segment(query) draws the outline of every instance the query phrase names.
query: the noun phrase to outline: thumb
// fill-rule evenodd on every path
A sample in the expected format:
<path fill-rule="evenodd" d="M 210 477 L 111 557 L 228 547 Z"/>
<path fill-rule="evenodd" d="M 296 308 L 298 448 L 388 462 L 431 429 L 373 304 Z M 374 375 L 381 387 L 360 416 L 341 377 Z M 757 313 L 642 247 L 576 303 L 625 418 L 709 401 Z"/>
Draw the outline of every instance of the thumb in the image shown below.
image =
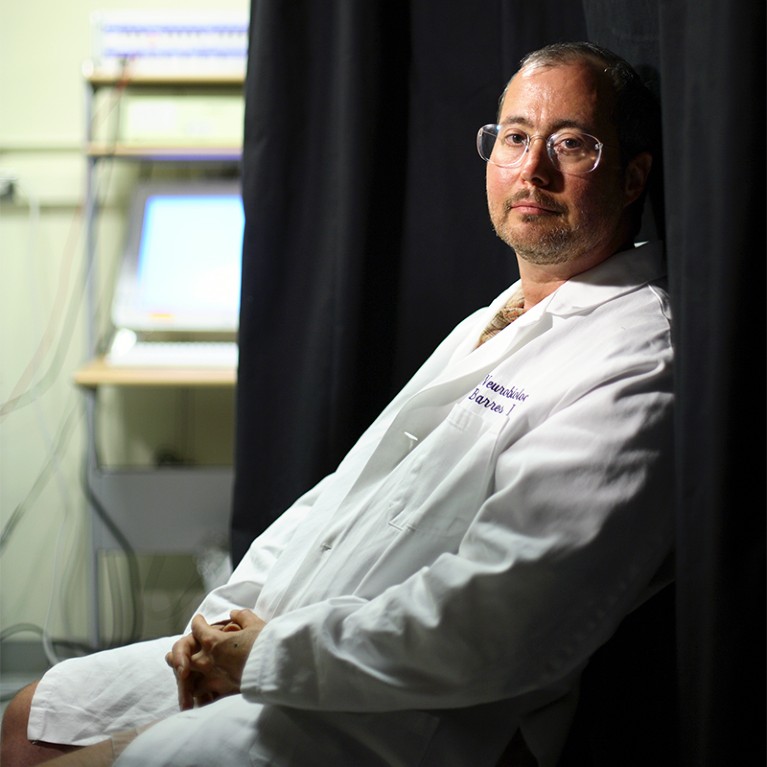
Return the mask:
<path fill-rule="evenodd" d="M 230 613 L 232 620 L 242 627 L 243 629 L 253 626 L 262 625 L 263 622 L 254 612 L 249 609 L 241 609 L 239 610 L 234 610 Z"/>

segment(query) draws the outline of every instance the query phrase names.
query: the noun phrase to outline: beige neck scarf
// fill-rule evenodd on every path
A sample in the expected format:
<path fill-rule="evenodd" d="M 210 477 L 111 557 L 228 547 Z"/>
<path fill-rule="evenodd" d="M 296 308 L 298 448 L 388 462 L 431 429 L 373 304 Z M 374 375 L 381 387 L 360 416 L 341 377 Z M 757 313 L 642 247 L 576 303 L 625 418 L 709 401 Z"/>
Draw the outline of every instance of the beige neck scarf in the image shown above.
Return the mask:
<path fill-rule="evenodd" d="M 524 296 L 521 289 L 512 295 L 501 309 L 495 315 L 480 336 L 477 346 L 481 345 L 491 338 L 524 313 Z"/>

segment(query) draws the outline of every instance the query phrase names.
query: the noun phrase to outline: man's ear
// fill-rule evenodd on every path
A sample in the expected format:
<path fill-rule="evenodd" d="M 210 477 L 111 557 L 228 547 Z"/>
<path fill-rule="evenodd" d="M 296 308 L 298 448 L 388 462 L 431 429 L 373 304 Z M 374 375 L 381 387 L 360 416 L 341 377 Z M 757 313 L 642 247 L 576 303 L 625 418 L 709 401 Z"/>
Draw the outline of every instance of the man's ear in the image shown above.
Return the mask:
<path fill-rule="evenodd" d="M 650 153 L 645 152 L 639 154 L 629 162 L 625 172 L 624 181 L 625 205 L 629 205 L 639 198 L 645 188 L 652 164 L 652 157 Z"/>

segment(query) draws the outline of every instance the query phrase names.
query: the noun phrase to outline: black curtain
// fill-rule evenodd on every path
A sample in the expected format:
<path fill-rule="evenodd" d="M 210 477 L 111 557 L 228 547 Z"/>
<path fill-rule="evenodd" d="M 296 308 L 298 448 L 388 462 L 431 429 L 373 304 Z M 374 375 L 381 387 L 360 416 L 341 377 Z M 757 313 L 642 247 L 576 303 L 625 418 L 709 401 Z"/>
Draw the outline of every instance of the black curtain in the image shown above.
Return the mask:
<path fill-rule="evenodd" d="M 491 231 L 484 202 L 484 168 L 473 147 L 478 126 L 493 121 L 501 89 L 525 52 L 554 40 L 590 38 L 629 58 L 662 98 L 665 131 L 663 188 L 654 191 L 645 230 L 666 235 L 677 353 L 677 586 L 624 626 L 591 666 L 584 692 L 587 714 L 579 713 L 568 763 L 593 765 L 670 764 L 710 767 L 732 764 L 764 764 L 764 318 L 764 140 L 764 3 L 751 0 L 611 0 L 457 3 L 378 0 L 252 0 L 250 53 L 247 83 L 243 189 L 246 211 L 232 548 L 238 561 L 252 538 L 300 494 L 334 466 L 360 432 L 457 320 L 487 301 L 517 276 L 512 257 Z M 679 749 L 667 720 L 679 715 Z M 655 676 L 635 672 L 642 659 Z M 605 709 L 605 694 L 623 697 Z"/>
<path fill-rule="evenodd" d="M 578 4 L 544 1 L 534 6 L 491 0 L 482 4 L 337 0 L 252 0 L 242 187 L 246 213 L 237 408 L 236 474 L 232 529 L 232 555 L 238 561 L 255 534 L 336 465 L 355 439 L 457 321 L 491 299 L 517 276 L 511 252 L 493 234 L 485 207 L 484 166 L 473 147 L 478 127 L 495 119 L 498 96 L 521 55 L 551 40 L 584 37 L 583 12 Z"/>
<path fill-rule="evenodd" d="M 667 235 L 678 354 L 677 416 L 678 582 L 677 615 L 681 735 L 685 764 L 709 767 L 728 764 L 765 765 L 765 529 L 764 376 L 765 202 L 764 191 L 765 3 L 751 1 L 679 0 L 659 4 L 666 165 Z"/>

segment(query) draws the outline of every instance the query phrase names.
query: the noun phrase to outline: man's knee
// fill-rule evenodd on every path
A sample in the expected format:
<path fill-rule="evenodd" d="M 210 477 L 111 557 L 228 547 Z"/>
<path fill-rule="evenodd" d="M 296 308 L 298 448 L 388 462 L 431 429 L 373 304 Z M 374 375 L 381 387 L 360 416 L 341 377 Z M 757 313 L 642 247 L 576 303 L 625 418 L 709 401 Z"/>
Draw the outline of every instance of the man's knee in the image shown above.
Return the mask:
<path fill-rule="evenodd" d="M 29 718 L 31 704 L 38 682 L 34 682 L 18 692 L 5 709 L 2 721 L 2 740 L 4 744 L 8 738 L 13 739 L 22 734 L 25 740 Z"/>
<path fill-rule="evenodd" d="M 27 733 L 31 704 L 38 682 L 34 682 L 18 692 L 5 709 L 0 735 L 0 763 L 5 767 L 28 767 L 39 764 L 52 758 L 59 754 L 69 752 L 73 747 L 54 744 L 33 743 L 29 741 Z"/>

